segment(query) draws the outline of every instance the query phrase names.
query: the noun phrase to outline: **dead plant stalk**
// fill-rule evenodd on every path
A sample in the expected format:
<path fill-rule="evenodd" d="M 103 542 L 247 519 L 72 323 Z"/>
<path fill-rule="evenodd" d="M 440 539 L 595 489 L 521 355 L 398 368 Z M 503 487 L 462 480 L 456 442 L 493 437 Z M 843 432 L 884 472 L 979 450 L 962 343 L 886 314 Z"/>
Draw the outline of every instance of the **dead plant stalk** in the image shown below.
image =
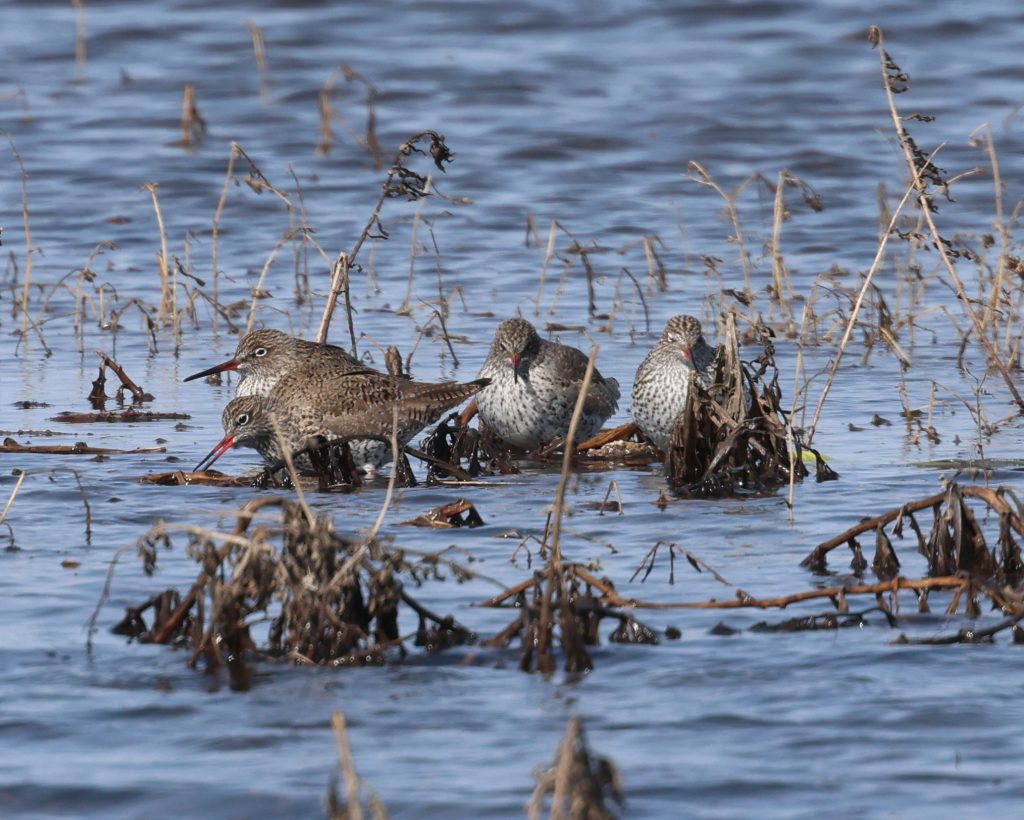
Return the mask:
<path fill-rule="evenodd" d="M 826 383 L 819 398 L 811 424 L 807 431 L 806 444 L 810 447 L 826 399 L 832 385 L 848 343 L 856 324 L 859 313 L 874 276 L 884 260 L 886 247 L 902 210 L 917 187 L 918 177 L 915 169 L 915 179 L 907 189 L 891 216 L 887 227 L 883 232 L 873 261 L 864 279 L 863 284 L 855 302 L 838 348 Z M 929 161 L 934 158 L 943 146 L 939 146 L 930 154 Z"/>
<path fill-rule="evenodd" d="M 163 323 L 170 317 L 174 321 L 176 310 L 176 295 L 172 289 L 171 276 L 168 261 L 168 240 L 164 221 L 157 194 L 158 183 L 145 183 L 141 189 L 150 192 L 160 235 L 161 247 L 158 259 L 161 282 L 161 301 L 158 313 L 160 319 Z"/>
<path fill-rule="evenodd" d="M 360 801 L 359 779 L 355 769 L 354 761 L 348 736 L 347 723 L 343 712 L 339 711 L 333 712 L 331 720 L 338 747 L 339 759 L 345 784 L 346 807 L 349 820 L 363 820 L 363 813 Z"/>
<path fill-rule="evenodd" d="M 368 220 L 352 248 L 347 254 L 341 252 L 338 256 L 339 263 L 344 260 L 345 276 L 353 266 L 361 248 L 375 226 L 380 226 L 380 215 L 385 201 L 393 192 L 393 180 L 404 171 L 403 158 L 416 151 L 415 144 L 427 136 L 433 141 L 431 152 L 435 150 L 447 152 L 439 157 L 435 156 L 435 162 L 440 168 L 445 156 L 450 155 L 441 135 L 429 130 L 418 133 L 404 142 L 400 147 L 381 187 L 381 192 Z M 337 292 L 332 285 L 332 298 L 328 299 L 317 335 L 316 341 L 325 344 L 337 299 Z M 347 302 L 350 327 L 352 322 L 351 304 Z M 354 336 L 352 355 L 356 354 Z M 334 273 L 338 277 L 337 264 Z"/>
<path fill-rule="evenodd" d="M 20 172 L 21 186 L 21 200 L 25 239 L 25 246 L 26 252 L 24 268 L 24 278 L 20 303 L 23 314 L 22 336 L 26 335 L 31 321 L 28 309 L 29 305 L 30 291 L 34 250 L 32 238 L 28 200 L 28 175 L 21 157 L 9 133 L 0 129 L 9 143 Z"/>
<path fill-rule="evenodd" d="M 979 340 L 987 353 L 989 361 L 1000 373 L 1020 410 L 1024 414 L 1024 398 L 1019 393 L 1011 375 L 987 333 L 968 296 L 945 247 L 945 243 L 934 221 L 927 186 L 918 168 L 896 105 L 890 77 L 887 70 L 887 54 L 884 48 L 884 36 L 880 27 L 872 26 L 872 37 L 879 50 L 883 84 L 896 133 L 908 167 L 911 171 L 919 205 L 933 239 L 933 244 L 954 285 L 955 291 L 972 323 Z"/>
<path fill-rule="evenodd" d="M 219 291 L 219 236 L 220 222 L 227 200 L 231 182 L 234 178 L 234 167 L 240 148 L 237 143 L 232 142 L 224 184 L 212 221 L 212 255 L 213 303 L 216 307 L 220 304 Z M 219 319 L 219 311 L 214 310 L 213 317 L 213 332 L 215 339 L 218 335 Z"/>

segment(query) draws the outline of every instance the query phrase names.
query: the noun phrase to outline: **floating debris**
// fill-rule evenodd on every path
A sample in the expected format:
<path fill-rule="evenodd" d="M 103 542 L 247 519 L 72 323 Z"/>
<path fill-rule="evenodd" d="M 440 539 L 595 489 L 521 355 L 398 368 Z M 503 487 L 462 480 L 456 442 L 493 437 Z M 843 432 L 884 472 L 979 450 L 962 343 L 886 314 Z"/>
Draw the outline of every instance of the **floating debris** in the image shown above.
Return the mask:
<path fill-rule="evenodd" d="M 161 446 L 157 447 L 130 449 L 107 448 L 91 446 L 83 442 L 78 442 L 72 445 L 26 445 L 20 444 L 12 438 L 6 437 L 0 445 L 0 453 L 23 453 L 57 455 L 90 455 L 143 454 L 166 453 L 166 447 Z"/>
<path fill-rule="evenodd" d="M 102 411 L 87 413 L 66 411 L 48 419 L 51 421 L 76 424 L 83 423 L 133 423 L 172 420 L 187 420 L 192 418 L 187 413 L 168 412 L 139 411 L 132 408 L 127 408 L 121 411 Z"/>
<path fill-rule="evenodd" d="M 460 499 L 454 502 L 437 507 L 413 519 L 401 523 L 405 526 L 427 527 L 438 529 L 444 529 L 466 527 L 471 528 L 481 526 L 485 523 L 473 504 L 465 499 Z"/>
<path fill-rule="evenodd" d="M 101 360 L 97 379 L 92 383 L 92 389 L 88 398 L 95 408 L 102 410 L 106 401 L 111 399 L 105 393 L 106 369 L 110 368 L 118 378 L 121 383 L 116 392 L 115 397 L 119 403 L 123 403 L 125 390 L 129 391 L 132 395 L 133 405 L 153 400 L 154 396 L 146 392 L 133 381 L 119 364 L 102 351 L 95 351 Z"/>
<path fill-rule="evenodd" d="M 212 470 L 197 472 L 190 472 L 179 470 L 173 472 L 157 473 L 144 476 L 138 479 L 139 484 L 145 484 L 163 486 L 187 486 L 192 485 L 215 486 L 253 486 L 257 479 L 257 475 L 249 477 L 243 476 L 239 477 L 231 476 Z"/>

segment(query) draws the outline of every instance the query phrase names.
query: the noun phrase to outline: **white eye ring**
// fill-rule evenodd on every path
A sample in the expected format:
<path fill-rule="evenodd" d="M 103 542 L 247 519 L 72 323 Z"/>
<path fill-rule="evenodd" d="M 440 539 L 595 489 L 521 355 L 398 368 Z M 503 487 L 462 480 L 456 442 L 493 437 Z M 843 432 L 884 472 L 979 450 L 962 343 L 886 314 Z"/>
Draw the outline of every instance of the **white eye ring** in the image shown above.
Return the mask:
<path fill-rule="evenodd" d="M 237 417 L 236 422 L 237 426 L 243 426 L 247 425 L 250 421 L 250 415 L 247 413 L 242 413 Z"/>
<path fill-rule="evenodd" d="M 267 355 L 268 351 L 266 347 L 260 347 L 255 349 L 254 354 L 257 357 L 263 357 Z"/>

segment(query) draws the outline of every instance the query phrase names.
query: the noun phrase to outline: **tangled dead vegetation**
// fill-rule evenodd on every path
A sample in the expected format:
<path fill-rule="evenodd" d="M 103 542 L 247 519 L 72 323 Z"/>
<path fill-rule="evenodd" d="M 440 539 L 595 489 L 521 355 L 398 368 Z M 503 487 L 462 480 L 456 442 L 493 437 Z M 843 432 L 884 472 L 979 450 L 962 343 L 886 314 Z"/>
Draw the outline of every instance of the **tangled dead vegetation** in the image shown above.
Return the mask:
<path fill-rule="evenodd" d="M 1005 603 L 998 595 L 1018 589 L 1024 576 L 1024 563 L 1016 536 L 1024 536 L 1024 507 L 1015 493 L 1008 487 L 991 488 L 952 483 L 942 492 L 901 506 L 884 514 L 866 519 L 843 533 L 821 544 L 803 560 L 803 565 L 819 572 L 825 572 L 828 552 L 846 543 L 852 553 L 851 568 L 859 576 L 869 567 L 856 537 L 864 533 L 875 533 L 875 552 L 871 567 L 880 580 L 887 581 L 896 577 L 902 567 L 889 533 L 901 539 L 908 524 L 915 536 L 917 550 L 927 561 L 929 577 L 959 576 L 968 580 L 973 588 L 967 591 L 967 614 L 976 617 L 979 612 L 977 594 L 991 588 L 994 603 L 1003 607 Z M 980 501 L 984 512 L 995 515 L 998 521 L 998 532 L 992 544 L 987 540 L 982 522 L 968 500 Z M 929 509 L 932 520 L 926 536 L 914 514 Z M 949 612 L 956 612 L 955 601 Z"/>
<path fill-rule="evenodd" d="M 806 449 L 815 457 L 817 481 L 833 480 L 839 478 L 816 450 L 805 448 L 782 407 L 771 332 L 760 319 L 753 323 L 752 331 L 762 350 L 753 362 L 742 361 L 734 312 L 726 315 L 725 331 L 706 386 L 693 377 L 686 406 L 676 422 L 665 464 L 669 485 L 678 494 L 686 496 L 719 496 L 745 492 L 764 492 L 808 475 L 802 452 Z"/>
<path fill-rule="evenodd" d="M 246 689 L 250 686 L 251 658 L 287 659 L 300 664 L 354 666 L 383 663 L 389 651 L 403 656 L 407 640 L 430 652 L 474 641 L 475 635 L 448 617 L 437 616 L 418 603 L 406 590 L 400 575 L 415 583 L 440 575 L 441 560 L 410 561 L 402 550 L 388 548 L 375 537 L 359 541 L 339 534 L 328 517 L 314 516 L 304 504 L 276 496 L 251 500 L 238 511 L 237 522 L 231 533 L 158 524 L 139 539 L 137 547 L 146 573 L 155 572 L 160 548 L 170 547 L 173 534 L 183 531 L 188 537 L 188 554 L 202 567 L 187 595 L 170 589 L 130 609 L 113 631 L 143 642 L 170 643 L 192 649 L 191 666 L 204 659 L 207 669 L 227 668 L 233 688 Z M 403 636 L 398 631 L 399 610 L 411 611 L 419 622 L 414 634 Z M 455 571 L 456 578 L 468 577 L 465 571 Z M 143 616 L 152 608 L 151 624 Z"/>
<path fill-rule="evenodd" d="M 517 613 L 509 625 L 482 644 L 491 647 L 505 647 L 518 637 L 520 646 L 519 668 L 523 671 L 555 672 L 560 648 L 565 672 L 578 673 L 593 669 L 592 648 L 600 644 L 601 621 L 607 617 L 618 624 L 607 640 L 614 643 L 657 644 L 661 642 L 655 630 L 637 620 L 617 603 L 608 600 L 618 598 L 611 580 L 597 578 L 584 566 L 550 559 L 546 568 L 512 588 L 480 604 L 485 607 L 510 607 Z"/>

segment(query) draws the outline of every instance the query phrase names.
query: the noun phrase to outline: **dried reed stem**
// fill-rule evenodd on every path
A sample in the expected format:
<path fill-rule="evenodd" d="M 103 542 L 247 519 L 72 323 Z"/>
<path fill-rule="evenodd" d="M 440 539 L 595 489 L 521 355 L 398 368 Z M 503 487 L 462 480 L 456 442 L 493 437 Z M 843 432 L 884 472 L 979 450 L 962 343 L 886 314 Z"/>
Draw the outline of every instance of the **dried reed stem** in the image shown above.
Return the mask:
<path fill-rule="evenodd" d="M 85 0 L 71 0 L 71 4 L 74 9 L 75 17 L 75 83 L 81 83 L 85 81 L 85 69 L 87 54 L 86 27 L 85 22 Z"/>
<path fill-rule="evenodd" d="M 176 311 L 176 295 L 172 289 L 171 276 L 168 261 L 168 243 L 166 229 L 157 195 L 158 183 L 145 183 L 140 190 L 150 191 L 159 230 L 161 245 L 161 250 L 158 258 L 161 281 L 161 301 L 157 316 L 165 323 L 169 316 L 173 318 Z"/>
<path fill-rule="evenodd" d="M 995 276 L 991 286 L 990 298 L 986 307 L 983 323 L 987 326 L 992 326 L 996 332 L 999 314 L 998 305 L 1007 271 L 1007 257 L 1011 243 L 1010 231 L 1005 218 L 1003 193 L 1005 189 L 995 149 L 991 126 L 985 124 L 974 131 L 971 136 L 972 144 L 981 144 L 989 160 L 992 171 L 996 217 L 994 226 L 999 238 L 999 253 Z M 984 140 L 982 144 L 975 135 L 980 131 L 984 131 Z M 1008 330 L 1012 323 L 1007 321 Z"/>
<path fill-rule="evenodd" d="M 360 783 L 355 768 L 354 761 L 349 741 L 346 721 L 343 711 L 337 710 L 332 713 L 331 721 L 338 748 L 340 764 L 345 784 L 346 802 L 346 816 L 351 820 L 363 820 L 363 813 L 360 798 Z"/>
<path fill-rule="evenodd" d="M 866 275 L 862 286 L 855 302 L 837 351 L 826 383 L 819 398 L 811 424 L 806 435 L 806 446 L 811 445 L 824 404 L 833 382 L 847 345 L 851 336 L 862 305 L 875 273 L 883 262 L 887 244 L 901 212 L 916 188 L 916 177 L 904 194 L 890 218 L 888 226 L 882 235 L 873 261 Z M 929 161 L 936 156 L 942 146 L 938 146 L 930 155 Z"/>
<path fill-rule="evenodd" d="M 350 293 L 350 267 L 348 255 L 342 250 L 338 256 L 333 268 L 331 286 L 316 338 L 317 342 L 322 344 L 326 342 L 332 316 L 335 309 L 339 294 L 344 294 L 345 298 L 346 312 L 351 344 L 351 352 L 353 356 L 357 356 L 357 349 Z"/>
<path fill-rule="evenodd" d="M 251 35 L 254 55 L 260 77 L 260 96 L 262 104 L 268 104 L 270 100 L 269 85 L 269 72 L 263 33 L 261 29 L 253 20 L 249 19 L 244 22 Z"/>
<path fill-rule="evenodd" d="M 197 106 L 195 88 L 193 84 L 185 83 L 183 91 L 183 100 L 181 124 L 181 145 L 186 148 L 194 148 L 202 141 L 207 129 L 206 121 L 200 114 Z"/>
<path fill-rule="evenodd" d="M 780 317 L 783 322 L 788 325 L 792 318 L 787 299 L 792 299 L 792 293 L 781 249 L 781 240 L 782 224 L 786 217 L 784 197 L 784 190 L 788 174 L 787 170 L 780 170 L 775 190 L 773 209 L 772 234 L 770 242 L 772 261 L 773 284 L 775 289 L 775 296 L 780 309 Z"/>
<path fill-rule="evenodd" d="M 5 521 L 11 507 L 24 481 L 27 474 L 24 470 L 18 470 L 18 479 L 7 501 L 2 513 L 0 513 L 0 525 Z"/>
<path fill-rule="evenodd" d="M 727 212 L 734 231 L 734 236 L 739 252 L 744 278 L 746 294 L 753 295 L 751 272 L 752 266 L 749 253 L 746 249 L 735 200 L 746 183 L 742 184 L 730 194 L 727 194 L 711 176 L 707 170 L 696 161 L 690 161 L 687 166 L 700 176 L 694 180 L 701 184 L 710 187 L 720 195 L 725 203 Z"/>
<path fill-rule="evenodd" d="M 424 187 L 425 195 L 420 201 L 413 218 L 411 230 L 411 243 L 407 289 L 403 303 L 396 313 L 400 315 L 409 315 L 411 311 L 411 302 L 413 287 L 416 257 L 419 242 L 418 235 L 418 230 L 426 204 L 432 182 L 432 174 L 428 174 L 426 183 Z"/>
<path fill-rule="evenodd" d="M 282 433 L 275 414 L 271 411 L 269 418 L 273 431 L 290 479 L 294 487 L 299 504 L 310 528 L 314 528 L 316 523 L 315 517 L 307 503 L 292 456 L 291 449 L 288 445 Z"/>
<path fill-rule="evenodd" d="M 20 155 L 11 136 L 7 131 L 0 129 L 8 141 L 20 171 L 22 196 L 21 201 L 24 227 L 26 251 L 24 270 L 24 279 L 21 298 L 16 304 L 15 312 L 19 304 L 24 314 L 22 329 L 23 336 L 27 333 L 30 321 L 29 312 L 30 291 L 34 250 L 32 239 L 28 201 L 28 190 L 27 185 L 28 175 Z"/>
<path fill-rule="evenodd" d="M 574 409 L 564 447 L 561 474 L 552 509 L 552 524 L 550 545 L 552 552 L 552 563 L 561 563 L 560 539 L 565 493 L 569 478 L 570 469 L 574 452 L 573 443 L 586 400 L 595 367 L 596 357 L 600 346 L 595 344 L 592 349 Z"/>
<path fill-rule="evenodd" d="M 373 158 L 375 170 L 381 170 L 383 153 L 376 132 L 376 100 L 379 95 L 379 89 L 350 65 L 343 64 L 334 70 L 318 93 L 318 101 L 320 116 L 320 138 L 315 152 L 319 154 L 326 154 L 331 151 L 334 139 L 332 121 L 336 119 L 349 133 L 356 143 L 370 152 Z M 364 85 L 367 95 L 367 123 L 365 136 L 359 135 L 333 105 L 332 98 L 333 91 L 340 76 L 344 76 L 347 82 L 357 81 Z"/>
<path fill-rule="evenodd" d="M 540 305 L 548 271 L 551 261 L 555 256 L 555 248 L 558 224 L 556 220 L 552 220 L 550 225 L 544 260 L 539 282 L 538 289 L 535 299 L 535 307 L 534 314 L 539 317 L 540 311 Z"/>
<path fill-rule="evenodd" d="M 275 245 L 268 257 L 262 269 L 256 285 L 252 288 L 252 299 L 246 325 L 246 333 L 250 332 L 253 328 L 257 304 L 260 298 L 265 280 L 270 268 L 281 249 L 290 237 L 290 232 L 287 232 Z"/>
<path fill-rule="evenodd" d="M 234 178 L 234 165 L 239 152 L 239 146 L 236 142 L 232 141 L 224 183 L 212 222 L 212 252 L 213 304 L 219 307 L 219 238 L 220 222 L 227 200 L 231 182 Z M 218 336 L 219 320 L 219 311 L 214 309 L 213 324 L 214 337 Z"/>
<path fill-rule="evenodd" d="M 398 408 L 397 404 L 392 407 L 392 430 L 390 439 L 392 455 L 392 468 L 384 501 L 375 523 L 365 539 L 368 544 L 379 532 L 382 527 L 393 496 L 399 470 L 399 460 L 401 456 L 397 435 L 398 425 Z"/>
<path fill-rule="evenodd" d="M 920 209 L 932 235 L 934 245 L 954 285 L 955 292 L 971 321 L 979 340 L 987 353 L 990 362 L 1000 373 L 1020 410 L 1024 414 L 1024 401 L 992 341 L 988 337 L 946 249 L 945 242 L 935 223 L 927 185 L 916 162 L 896 105 L 887 63 L 889 56 L 884 48 L 884 34 L 878 26 L 871 26 L 871 40 L 879 49 L 882 78 L 890 112 L 904 157 L 910 170 Z"/>

